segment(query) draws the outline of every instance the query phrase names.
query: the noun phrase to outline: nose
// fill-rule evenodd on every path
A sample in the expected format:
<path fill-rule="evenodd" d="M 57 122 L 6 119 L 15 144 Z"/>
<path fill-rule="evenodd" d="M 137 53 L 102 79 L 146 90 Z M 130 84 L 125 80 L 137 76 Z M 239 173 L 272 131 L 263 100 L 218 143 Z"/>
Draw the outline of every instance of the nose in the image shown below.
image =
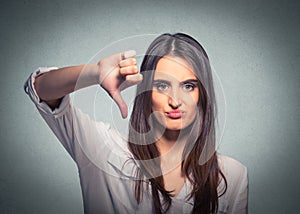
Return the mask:
<path fill-rule="evenodd" d="M 179 90 L 175 88 L 174 89 L 173 88 L 169 94 L 168 104 L 174 109 L 179 108 L 182 104 L 181 95 Z"/>

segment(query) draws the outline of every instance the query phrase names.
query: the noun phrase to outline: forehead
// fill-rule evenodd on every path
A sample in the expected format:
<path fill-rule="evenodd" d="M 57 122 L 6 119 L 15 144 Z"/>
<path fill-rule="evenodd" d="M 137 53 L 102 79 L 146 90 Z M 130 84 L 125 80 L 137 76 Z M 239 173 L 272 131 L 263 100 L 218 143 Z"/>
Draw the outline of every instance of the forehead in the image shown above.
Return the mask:
<path fill-rule="evenodd" d="M 159 60 L 157 64 L 156 69 L 154 76 L 154 79 L 174 79 L 174 78 L 180 81 L 188 79 L 194 79 L 197 77 L 196 76 L 188 62 L 186 60 L 179 57 L 165 56 Z"/>

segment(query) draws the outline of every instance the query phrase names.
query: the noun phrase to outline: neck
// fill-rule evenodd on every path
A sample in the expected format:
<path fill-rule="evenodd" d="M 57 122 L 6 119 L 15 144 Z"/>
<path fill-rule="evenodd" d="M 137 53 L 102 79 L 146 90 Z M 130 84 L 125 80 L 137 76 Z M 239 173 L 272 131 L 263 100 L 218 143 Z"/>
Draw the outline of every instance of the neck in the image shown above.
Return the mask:
<path fill-rule="evenodd" d="M 161 134 L 161 137 L 156 141 L 156 145 L 160 153 L 161 168 L 163 173 L 163 174 L 167 173 L 175 168 L 180 166 L 182 161 L 182 154 L 185 146 L 186 140 L 186 135 L 182 133 L 184 132 L 181 130 L 176 131 L 172 130 L 165 130 L 163 134 Z"/>
<path fill-rule="evenodd" d="M 156 145 L 162 156 L 163 155 L 166 153 L 175 146 L 179 139 L 178 139 L 180 132 L 181 131 L 165 130 L 164 132 L 158 140 L 157 139 Z"/>
<path fill-rule="evenodd" d="M 172 150 L 182 148 L 185 146 L 187 139 L 191 131 L 188 127 L 187 129 L 178 130 L 174 130 L 164 129 L 166 130 L 160 129 L 156 129 L 156 136 L 160 136 L 157 138 L 156 145 L 157 147 L 160 152 L 161 155 L 163 155 L 169 151 Z"/>

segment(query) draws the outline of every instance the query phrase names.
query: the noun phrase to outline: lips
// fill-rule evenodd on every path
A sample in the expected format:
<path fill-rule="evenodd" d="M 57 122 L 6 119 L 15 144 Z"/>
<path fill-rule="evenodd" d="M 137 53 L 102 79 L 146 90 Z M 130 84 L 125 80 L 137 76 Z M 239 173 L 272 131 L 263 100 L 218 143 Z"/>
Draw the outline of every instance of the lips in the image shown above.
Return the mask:
<path fill-rule="evenodd" d="M 183 113 L 183 111 L 179 110 L 171 110 L 173 111 L 166 112 L 166 114 L 169 118 L 174 119 L 180 119 L 182 117 Z"/>

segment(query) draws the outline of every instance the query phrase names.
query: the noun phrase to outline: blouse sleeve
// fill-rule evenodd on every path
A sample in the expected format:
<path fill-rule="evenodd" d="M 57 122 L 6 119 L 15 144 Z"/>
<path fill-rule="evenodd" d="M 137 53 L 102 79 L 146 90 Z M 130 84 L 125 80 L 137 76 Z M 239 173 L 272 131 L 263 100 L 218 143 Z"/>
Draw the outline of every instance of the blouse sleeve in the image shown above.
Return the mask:
<path fill-rule="evenodd" d="M 117 148 L 118 144 L 114 144 L 115 141 L 121 142 L 116 133 L 110 127 L 110 126 L 102 122 L 97 122 L 93 120 L 86 114 L 81 111 L 81 110 L 74 107 L 68 94 L 62 100 L 58 108 L 52 110 L 45 102 L 41 101 L 36 92 L 34 86 L 35 78 L 43 73 L 48 72 L 58 68 L 53 67 L 51 68 L 40 68 L 33 72 L 25 83 L 24 85 L 24 89 L 36 106 L 39 112 L 48 125 L 67 151 L 80 168 L 92 163 L 104 170 L 108 171 L 108 164 L 105 163 L 109 159 L 114 159 L 124 154 L 118 153 L 115 151 L 122 151 L 122 148 L 118 150 Z"/>
<path fill-rule="evenodd" d="M 226 213 L 229 214 L 247 214 L 248 212 L 248 175 L 247 168 L 239 162 L 231 158 L 226 156 L 222 156 L 222 160 L 224 169 L 224 173 L 227 181 L 227 190 L 224 196 L 225 201 L 226 200 L 227 204 L 227 208 Z"/>
<path fill-rule="evenodd" d="M 230 208 L 228 213 L 236 214 L 234 213 L 241 214 L 247 214 L 248 212 L 248 178 L 247 169 L 245 168 L 246 169 L 242 172 L 241 177 L 239 181 L 236 186 L 235 193 L 233 194 L 232 201 L 233 202 L 229 208 Z"/>

